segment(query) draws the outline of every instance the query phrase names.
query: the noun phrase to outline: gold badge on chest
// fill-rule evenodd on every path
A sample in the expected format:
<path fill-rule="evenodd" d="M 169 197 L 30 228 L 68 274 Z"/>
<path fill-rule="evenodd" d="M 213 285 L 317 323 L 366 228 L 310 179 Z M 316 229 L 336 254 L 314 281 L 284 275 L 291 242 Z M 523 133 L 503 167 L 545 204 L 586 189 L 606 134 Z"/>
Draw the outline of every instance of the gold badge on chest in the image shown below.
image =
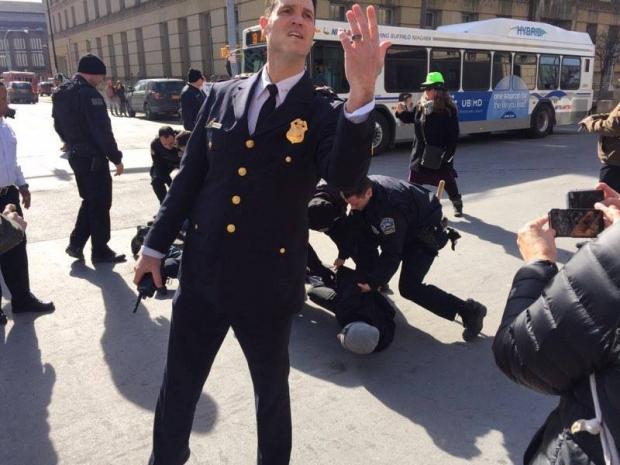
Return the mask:
<path fill-rule="evenodd" d="M 307 122 L 299 118 L 297 118 L 290 123 L 290 128 L 286 134 L 286 137 L 290 143 L 295 144 L 303 142 L 305 135 L 308 128 Z"/>

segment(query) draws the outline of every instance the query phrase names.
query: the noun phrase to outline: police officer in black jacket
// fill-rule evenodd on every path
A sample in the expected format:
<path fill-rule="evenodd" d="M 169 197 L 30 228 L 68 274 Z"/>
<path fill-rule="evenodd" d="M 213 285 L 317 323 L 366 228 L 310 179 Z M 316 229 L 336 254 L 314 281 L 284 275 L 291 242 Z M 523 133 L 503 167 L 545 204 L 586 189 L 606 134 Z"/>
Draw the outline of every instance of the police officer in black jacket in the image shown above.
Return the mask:
<path fill-rule="evenodd" d="M 152 141 L 150 147 L 152 162 L 152 166 L 150 170 L 152 188 L 161 204 L 167 192 L 167 188 L 172 182 L 171 175 L 172 171 L 179 167 L 180 159 L 180 151 L 176 144 L 176 137 L 177 133 L 171 126 L 161 126 L 158 132 L 158 137 Z"/>
<path fill-rule="evenodd" d="M 368 227 L 376 237 L 376 245 L 381 246 L 381 254 L 367 275 L 367 281 L 359 284 L 360 288 L 365 291 L 376 290 L 389 281 L 402 261 L 399 289 L 400 294 L 439 316 L 452 321 L 458 313 L 461 317 L 464 325 L 463 340 L 470 341 L 480 333 L 487 308 L 472 299 L 465 301 L 432 285 L 424 284 L 423 281 L 440 249 L 446 244 L 449 238 L 442 224 L 442 211 L 440 202 L 432 193 L 420 186 L 386 176 L 369 176 L 354 189 L 343 194 L 353 210 L 360 211 Z"/>
<path fill-rule="evenodd" d="M 106 65 L 96 56 L 88 53 L 79 60 L 78 73 L 69 81 L 62 84 L 52 97 L 54 125 L 56 131 L 69 150 L 69 162 L 73 170 L 82 202 L 74 229 L 70 236 L 70 243 L 66 250 L 67 254 L 79 260 L 84 260 L 83 249 L 90 236 L 91 240 L 93 263 L 125 261 L 125 255 L 116 253 L 106 245 L 110 238 L 110 210 L 112 202 L 112 182 L 109 170 L 108 160 L 116 166 L 116 176 L 123 174 L 122 154 L 119 150 L 113 135 L 104 99 L 96 88 L 102 81 L 106 73 Z"/>
<path fill-rule="evenodd" d="M 305 60 L 314 40 L 314 0 L 269 0 L 260 22 L 267 44 L 267 64 L 259 73 L 245 80 L 237 79 L 215 84 L 205 102 L 178 172 L 150 232 L 136 266 L 135 283 L 147 272 L 152 272 L 156 286 L 161 286 L 160 261 L 186 217 L 191 223 L 185 243 L 179 288 L 174 300 L 166 370 L 156 410 L 152 465 L 181 465 L 189 459 L 189 439 L 195 407 L 212 364 L 229 328 L 233 329 L 248 362 L 254 386 L 257 412 L 258 464 L 288 465 L 291 446 L 291 425 L 288 380 L 289 367 L 288 346 L 292 315 L 301 309 L 304 299 L 304 280 L 308 239 L 307 205 L 320 176 L 339 189 L 349 189 L 363 178 L 369 165 L 373 130 L 374 85 L 389 43 L 380 43 L 374 8 L 369 6 L 368 19 L 358 4 L 353 7 L 352 35 L 342 32 L 341 41 L 346 53 L 345 68 L 352 93 L 345 105 L 315 90 L 305 68 Z"/>
<path fill-rule="evenodd" d="M 189 69 L 187 79 L 188 82 L 182 91 L 181 96 L 181 114 L 184 128 L 189 131 L 193 130 L 198 113 L 205 99 L 205 94 L 202 88 L 204 81 L 204 77 L 201 71 L 194 69 Z"/>

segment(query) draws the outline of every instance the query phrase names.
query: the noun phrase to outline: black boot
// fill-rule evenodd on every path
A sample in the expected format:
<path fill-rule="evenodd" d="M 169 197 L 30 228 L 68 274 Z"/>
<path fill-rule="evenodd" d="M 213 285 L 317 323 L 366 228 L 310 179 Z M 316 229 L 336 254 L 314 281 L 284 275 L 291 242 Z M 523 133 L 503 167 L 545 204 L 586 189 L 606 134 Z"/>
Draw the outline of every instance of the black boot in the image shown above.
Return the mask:
<path fill-rule="evenodd" d="M 91 257 L 92 264 L 101 263 L 118 263 L 125 262 L 126 258 L 125 254 L 118 254 L 108 247 L 105 249 L 98 251 L 93 250 Z"/>
<path fill-rule="evenodd" d="M 453 205 L 454 211 L 454 216 L 457 217 L 462 217 L 463 215 L 463 203 L 460 195 L 456 197 L 450 199 Z"/>
<path fill-rule="evenodd" d="M 29 294 L 25 300 L 21 301 L 12 300 L 12 311 L 14 314 L 31 312 L 36 313 L 52 313 L 55 309 L 53 302 L 44 302 L 35 297 L 33 294 Z"/>
<path fill-rule="evenodd" d="M 69 244 L 69 245 L 65 250 L 66 253 L 71 257 L 75 258 L 75 259 L 80 261 L 84 261 L 84 259 L 83 250 L 80 248 L 71 244 Z"/>
<path fill-rule="evenodd" d="M 487 313 L 486 307 L 480 303 L 472 299 L 468 299 L 465 304 L 465 308 L 461 314 L 464 328 L 465 328 L 462 334 L 463 339 L 468 342 L 476 338 L 482 330 L 483 324 L 483 320 Z"/>

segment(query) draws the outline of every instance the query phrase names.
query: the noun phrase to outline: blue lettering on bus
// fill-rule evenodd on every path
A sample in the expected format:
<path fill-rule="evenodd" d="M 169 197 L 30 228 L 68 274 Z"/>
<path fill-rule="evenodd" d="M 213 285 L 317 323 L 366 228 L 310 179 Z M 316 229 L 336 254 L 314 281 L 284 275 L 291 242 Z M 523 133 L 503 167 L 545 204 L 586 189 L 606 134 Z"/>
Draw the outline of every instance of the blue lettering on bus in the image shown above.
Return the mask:
<path fill-rule="evenodd" d="M 526 26 L 516 26 L 511 28 L 511 30 L 515 30 L 517 35 L 530 37 L 531 36 L 538 37 L 542 37 L 548 32 L 542 28 L 538 27 Z"/>

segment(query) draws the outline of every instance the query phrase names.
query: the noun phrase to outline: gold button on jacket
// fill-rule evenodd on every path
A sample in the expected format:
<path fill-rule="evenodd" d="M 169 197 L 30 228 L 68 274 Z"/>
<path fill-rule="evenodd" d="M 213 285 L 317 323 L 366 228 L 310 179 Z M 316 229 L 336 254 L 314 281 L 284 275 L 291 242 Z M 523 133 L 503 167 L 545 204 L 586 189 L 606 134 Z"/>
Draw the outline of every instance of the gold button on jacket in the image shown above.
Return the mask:
<path fill-rule="evenodd" d="M 250 149 L 254 148 L 255 144 L 254 140 L 250 139 L 249 139 L 245 141 L 245 144 L 246 148 Z"/>
<path fill-rule="evenodd" d="M 233 224 L 228 224 L 226 228 L 228 232 L 232 234 L 233 233 L 236 231 L 236 226 Z"/>
<path fill-rule="evenodd" d="M 241 176 L 245 176 L 247 173 L 247 169 L 244 167 L 240 167 L 238 170 L 238 175 Z"/>
<path fill-rule="evenodd" d="M 237 195 L 233 195 L 235 196 L 232 196 L 231 200 L 234 205 L 237 205 L 241 203 L 241 197 Z"/>

